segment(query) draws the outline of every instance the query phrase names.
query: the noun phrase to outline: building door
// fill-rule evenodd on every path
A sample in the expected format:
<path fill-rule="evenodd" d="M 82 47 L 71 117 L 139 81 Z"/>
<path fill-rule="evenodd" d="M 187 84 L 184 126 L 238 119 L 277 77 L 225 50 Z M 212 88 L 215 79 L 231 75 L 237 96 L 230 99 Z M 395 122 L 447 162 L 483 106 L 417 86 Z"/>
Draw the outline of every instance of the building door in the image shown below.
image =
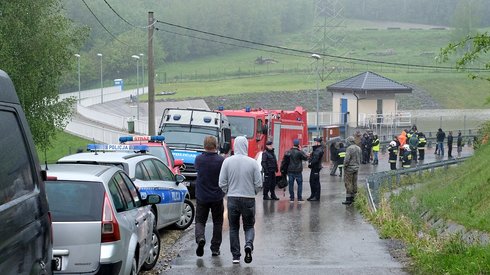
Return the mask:
<path fill-rule="evenodd" d="M 377 116 L 377 123 L 379 124 L 383 122 L 383 101 L 382 99 L 378 99 L 377 102 L 377 108 L 376 112 Z"/>
<path fill-rule="evenodd" d="M 344 124 L 343 125 L 347 124 L 347 122 L 348 102 L 346 98 L 341 98 L 341 115 L 340 124 Z"/>

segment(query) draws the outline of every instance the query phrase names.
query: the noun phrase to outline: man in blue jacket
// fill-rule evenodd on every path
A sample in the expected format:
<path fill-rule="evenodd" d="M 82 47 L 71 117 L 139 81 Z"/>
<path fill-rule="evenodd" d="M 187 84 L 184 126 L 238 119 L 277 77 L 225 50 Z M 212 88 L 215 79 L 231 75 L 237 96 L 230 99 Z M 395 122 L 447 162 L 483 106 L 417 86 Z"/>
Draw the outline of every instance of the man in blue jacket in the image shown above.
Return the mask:
<path fill-rule="evenodd" d="M 199 244 L 195 254 L 200 257 L 204 255 L 205 235 L 205 226 L 208 218 L 209 210 L 212 214 L 213 226 L 213 233 L 210 247 L 212 256 L 216 256 L 220 255 L 220 247 L 222 240 L 222 233 L 224 206 L 223 203 L 224 194 L 218 183 L 220 171 L 224 158 L 217 153 L 217 139 L 213 136 L 207 136 L 204 140 L 204 153 L 196 157 L 195 161 L 195 165 L 197 172 L 197 177 L 195 194 L 196 198 L 195 234 L 196 243 Z"/>

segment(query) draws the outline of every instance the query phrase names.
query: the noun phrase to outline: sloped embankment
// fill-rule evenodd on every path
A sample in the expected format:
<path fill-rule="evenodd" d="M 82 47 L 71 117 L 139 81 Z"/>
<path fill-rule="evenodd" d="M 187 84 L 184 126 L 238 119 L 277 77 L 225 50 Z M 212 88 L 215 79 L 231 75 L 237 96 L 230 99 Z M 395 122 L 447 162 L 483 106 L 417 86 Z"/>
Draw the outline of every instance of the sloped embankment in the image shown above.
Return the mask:
<path fill-rule="evenodd" d="M 477 149 L 474 156 L 463 164 L 449 169 L 440 169 L 419 177 L 410 177 L 405 180 L 415 183 L 422 183 L 421 187 L 408 189 L 396 194 L 392 194 L 387 201 L 383 201 L 377 213 L 366 213 L 369 219 L 377 226 L 382 237 L 402 240 L 406 244 L 407 252 L 412 260 L 413 273 L 430 274 L 490 274 L 490 246 L 488 242 L 488 234 L 490 230 L 490 172 L 489 166 L 490 160 L 490 144 L 484 144 Z M 490 122 L 484 128 L 483 140 L 487 139 L 490 134 Z"/>

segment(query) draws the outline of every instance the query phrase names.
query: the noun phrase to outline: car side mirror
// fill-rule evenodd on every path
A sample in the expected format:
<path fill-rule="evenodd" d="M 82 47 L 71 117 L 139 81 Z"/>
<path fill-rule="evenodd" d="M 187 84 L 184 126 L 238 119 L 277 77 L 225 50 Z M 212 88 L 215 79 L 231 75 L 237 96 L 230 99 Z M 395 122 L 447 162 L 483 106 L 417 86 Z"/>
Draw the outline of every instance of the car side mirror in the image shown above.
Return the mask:
<path fill-rule="evenodd" d="M 157 204 L 161 202 L 161 197 L 159 195 L 153 194 L 149 194 L 143 201 L 145 205 L 150 205 Z"/>
<path fill-rule="evenodd" d="M 180 183 L 181 183 L 186 179 L 185 176 L 179 174 L 178 173 L 175 177 L 177 184 Z"/>
<path fill-rule="evenodd" d="M 184 164 L 182 159 L 175 159 L 174 162 L 174 166 L 181 167 L 179 166 L 183 166 L 183 164 Z"/>

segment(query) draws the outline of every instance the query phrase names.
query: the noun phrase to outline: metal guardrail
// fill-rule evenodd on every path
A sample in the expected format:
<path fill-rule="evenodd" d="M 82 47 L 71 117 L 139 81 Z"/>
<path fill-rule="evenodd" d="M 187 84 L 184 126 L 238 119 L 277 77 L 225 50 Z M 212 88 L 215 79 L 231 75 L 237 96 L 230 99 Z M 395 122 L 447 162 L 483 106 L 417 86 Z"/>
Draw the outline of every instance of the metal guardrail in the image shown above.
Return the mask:
<path fill-rule="evenodd" d="M 380 201 L 380 189 L 384 187 L 388 187 L 390 191 L 396 188 L 401 187 L 400 183 L 402 174 L 403 175 L 418 173 L 420 174 L 424 171 L 430 170 L 432 173 L 436 168 L 440 168 L 442 167 L 447 168 L 451 165 L 458 164 L 464 161 L 471 157 L 463 157 L 461 158 L 457 158 L 445 160 L 418 165 L 414 167 L 410 168 L 404 168 L 396 170 L 385 171 L 372 174 L 366 178 L 366 185 L 367 193 L 370 205 L 374 212 L 378 211 L 377 210 L 376 206 Z"/>

